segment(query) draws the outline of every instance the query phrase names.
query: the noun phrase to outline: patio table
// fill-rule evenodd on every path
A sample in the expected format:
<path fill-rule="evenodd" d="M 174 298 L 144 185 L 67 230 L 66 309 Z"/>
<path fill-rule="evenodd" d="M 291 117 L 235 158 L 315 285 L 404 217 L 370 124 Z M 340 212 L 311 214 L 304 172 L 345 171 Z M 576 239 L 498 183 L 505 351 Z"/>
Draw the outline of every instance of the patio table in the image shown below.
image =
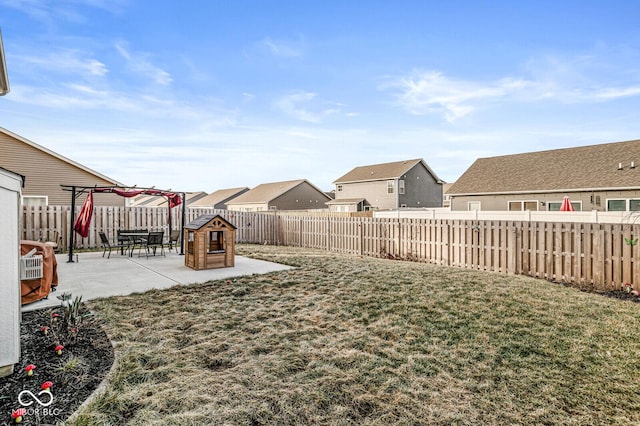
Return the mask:
<path fill-rule="evenodd" d="M 118 235 L 129 238 L 131 245 L 129 256 L 131 257 L 136 244 L 141 244 L 146 241 L 149 235 L 149 232 L 130 232 L 123 232 Z"/>

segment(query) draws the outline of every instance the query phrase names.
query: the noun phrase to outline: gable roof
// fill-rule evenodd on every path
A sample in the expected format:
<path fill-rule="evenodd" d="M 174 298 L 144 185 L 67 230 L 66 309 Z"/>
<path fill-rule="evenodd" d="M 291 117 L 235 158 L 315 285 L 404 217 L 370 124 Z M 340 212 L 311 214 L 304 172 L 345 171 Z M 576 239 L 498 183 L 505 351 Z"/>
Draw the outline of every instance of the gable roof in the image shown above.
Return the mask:
<path fill-rule="evenodd" d="M 47 148 L 27 139 L 4 128 L 0 127 L 0 131 L 10 137 L 28 145 L 62 161 L 74 166 L 117 186 L 126 186 L 126 185 L 102 174 L 83 165 L 65 157 Z"/>
<path fill-rule="evenodd" d="M 450 188 L 447 193 L 455 195 L 501 193 L 552 192 L 591 190 L 640 188 L 640 140 L 629 141 L 534 152 L 477 159 Z M 629 167 L 633 161 L 636 168 Z M 623 166 L 622 170 L 618 169 L 620 162 Z"/>
<path fill-rule="evenodd" d="M 268 203 L 301 184 L 306 183 L 315 189 L 329 200 L 330 198 L 320 190 L 305 179 L 277 182 L 261 184 L 231 200 L 228 204 Z"/>
<path fill-rule="evenodd" d="M 193 220 L 189 223 L 185 225 L 185 229 L 192 229 L 196 230 L 200 229 L 215 219 L 219 219 L 223 224 L 227 225 L 233 229 L 237 229 L 237 227 L 232 224 L 225 219 L 221 216 L 217 214 L 206 214 L 200 216 Z"/>
<path fill-rule="evenodd" d="M 441 181 L 437 176 L 424 161 L 423 159 L 413 159 L 379 164 L 356 167 L 346 174 L 334 181 L 333 183 L 337 184 L 383 180 L 394 179 L 401 177 L 415 166 L 420 163 L 425 167 L 437 182 Z"/>
<path fill-rule="evenodd" d="M 238 188 L 220 189 L 204 197 L 197 200 L 190 204 L 191 207 L 210 207 L 215 205 L 229 200 L 249 190 L 249 187 L 240 187 Z"/>

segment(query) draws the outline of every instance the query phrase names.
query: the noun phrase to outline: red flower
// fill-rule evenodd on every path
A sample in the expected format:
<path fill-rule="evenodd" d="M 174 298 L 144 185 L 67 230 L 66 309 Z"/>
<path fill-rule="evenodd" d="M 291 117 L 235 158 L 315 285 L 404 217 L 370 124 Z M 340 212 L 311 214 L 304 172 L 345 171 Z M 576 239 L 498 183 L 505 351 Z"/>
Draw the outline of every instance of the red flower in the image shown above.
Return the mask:
<path fill-rule="evenodd" d="M 54 384 L 50 381 L 46 381 L 41 385 L 41 389 L 46 391 L 50 391 L 50 389 L 53 385 Z"/>
<path fill-rule="evenodd" d="M 49 327 L 47 326 L 43 326 L 42 325 L 41 330 L 46 336 L 48 333 Z"/>
<path fill-rule="evenodd" d="M 55 347 L 55 350 L 58 355 L 61 355 L 62 353 L 62 349 L 63 351 L 64 347 L 63 345 L 59 345 Z"/>
<path fill-rule="evenodd" d="M 30 364 L 25 367 L 25 371 L 27 371 L 27 375 L 30 376 L 34 375 L 33 374 L 33 370 L 37 367 L 35 365 L 31 364 Z"/>

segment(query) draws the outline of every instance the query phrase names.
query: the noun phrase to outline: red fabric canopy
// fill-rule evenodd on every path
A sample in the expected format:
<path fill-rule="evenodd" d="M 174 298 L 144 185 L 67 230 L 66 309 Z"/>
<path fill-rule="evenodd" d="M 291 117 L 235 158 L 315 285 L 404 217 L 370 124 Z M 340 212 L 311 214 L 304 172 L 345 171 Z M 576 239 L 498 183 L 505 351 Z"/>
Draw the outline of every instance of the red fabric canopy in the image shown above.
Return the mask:
<path fill-rule="evenodd" d="M 94 188 L 92 192 L 107 193 L 114 193 L 121 196 L 129 198 L 142 194 L 167 197 L 169 202 L 169 208 L 173 208 L 181 204 L 182 200 L 179 193 L 172 192 L 154 189 L 125 190 L 117 188 L 107 187 L 102 188 Z"/>
<path fill-rule="evenodd" d="M 560 208 L 560 211 L 569 211 L 573 212 L 574 210 L 573 206 L 572 205 L 568 196 L 564 196 L 564 198 L 562 204 Z"/>
<path fill-rule="evenodd" d="M 74 230 L 84 238 L 88 237 L 90 224 L 93 212 L 93 201 L 92 192 L 89 192 L 87 196 L 79 214 L 74 224 Z"/>
<path fill-rule="evenodd" d="M 179 193 L 172 192 L 153 189 L 128 190 L 111 187 L 94 187 L 89 193 L 74 224 L 74 230 L 84 238 L 88 237 L 90 224 L 93 212 L 93 192 L 102 193 L 114 193 L 121 196 L 129 198 L 142 194 L 167 197 L 170 209 L 179 205 L 182 203 L 182 199 Z"/>

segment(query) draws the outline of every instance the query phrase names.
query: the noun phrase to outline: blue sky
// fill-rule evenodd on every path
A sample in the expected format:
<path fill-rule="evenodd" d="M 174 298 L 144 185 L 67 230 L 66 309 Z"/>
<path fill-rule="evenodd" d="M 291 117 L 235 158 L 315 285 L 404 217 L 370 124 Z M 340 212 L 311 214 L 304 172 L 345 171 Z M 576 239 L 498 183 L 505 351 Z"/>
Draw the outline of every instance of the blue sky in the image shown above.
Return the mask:
<path fill-rule="evenodd" d="M 332 182 L 356 166 L 422 157 L 442 180 L 454 182 L 477 158 L 640 138 L 640 1 L 499 1 L 213 0 L 209 1 L 73 0 L 0 0 L 0 17 L 11 92 L 0 99 L 0 126 L 42 145 L 125 184 L 186 191 L 218 189 L 305 178 L 323 190 L 333 189 Z"/>

